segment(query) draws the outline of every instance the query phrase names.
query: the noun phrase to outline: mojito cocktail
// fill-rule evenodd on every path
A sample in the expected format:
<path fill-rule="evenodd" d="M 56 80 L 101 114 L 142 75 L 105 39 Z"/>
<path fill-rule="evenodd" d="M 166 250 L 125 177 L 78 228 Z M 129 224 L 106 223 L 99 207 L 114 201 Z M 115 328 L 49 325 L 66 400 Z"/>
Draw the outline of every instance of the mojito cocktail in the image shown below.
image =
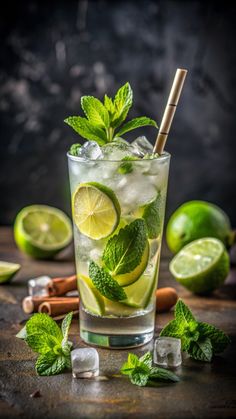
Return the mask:
<path fill-rule="evenodd" d="M 170 156 L 167 152 L 161 155 L 153 154 L 152 146 L 145 137 L 140 137 L 130 143 L 119 137 L 114 135 L 114 127 L 109 127 L 108 136 L 113 128 L 111 141 L 94 141 L 94 137 L 82 146 L 74 145 L 68 155 L 74 229 L 75 256 L 80 298 L 80 332 L 82 339 L 88 343 L 113 348 L 132 347 L 146 343 L 153 337 L 156 305 L 155 293 L 157 286 L 158 272 L 165 207 Z M 75 130 L 75 120 L 69 120 L 70 124 Z M 153 125 L 151 119 L 147 118 L 149 125 Z M 112 121 L 112 114 L 108 111 L 108 116 Z M 119 135 L 124 133 L 121 129 Z"/>

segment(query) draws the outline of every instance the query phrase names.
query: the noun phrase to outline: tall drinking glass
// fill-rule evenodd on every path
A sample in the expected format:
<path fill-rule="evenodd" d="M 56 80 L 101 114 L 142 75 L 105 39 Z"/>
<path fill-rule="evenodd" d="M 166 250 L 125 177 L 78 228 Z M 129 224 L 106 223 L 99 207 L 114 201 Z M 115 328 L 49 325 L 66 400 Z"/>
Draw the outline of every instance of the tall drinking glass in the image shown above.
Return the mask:
<path fill-rule="evenodd" d="M 158 275 L 167 188 L 170 157 L 169 153 L 164 153 L 159 158 L 136 160 L 129 161 L 88 160 L 68 155 L 70 183 L 72 199 L 72 211 L 74 227 L 75 258 L 80 298 L 80 334 L 82 339 L 89 344 L 112 348 L 123 348 L 139 346 L 148 342 L 153 338 L 156 307 L 155 293 L 157 286 Z M 109 226 L 114 220 L 114 225 L 108 235 Z"/>

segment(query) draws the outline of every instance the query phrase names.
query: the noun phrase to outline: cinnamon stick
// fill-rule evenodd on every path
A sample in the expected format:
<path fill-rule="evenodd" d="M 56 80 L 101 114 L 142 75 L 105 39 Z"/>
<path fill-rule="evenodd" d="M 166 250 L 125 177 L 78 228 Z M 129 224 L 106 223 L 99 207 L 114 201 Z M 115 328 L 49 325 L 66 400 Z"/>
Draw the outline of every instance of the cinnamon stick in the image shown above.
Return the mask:
<path fill-rule="evenodd" d="M 42 303 L 39 305 L 38 310 L 41 313 L 45 313 L 53 317 L 73 311 L 75 311 L 79 309 L 79 298 L 77 297 L 68 297 L 63 299 L 65 300 L 63 302 L 59 300 L 61 299 L 54 299 L 52 302 L 52 299 Z"/>
<path fill-rule="evenodd" d="M 28 296 L 23 299 L 22 304 L 23 311 L 27 314 L 34 313 L 32 312 L 37 312 L 40 305 L 44 302 L 51 302 L 55 301 L 59 302 L 63 305 L 64 302 L 68 300 L 69 297 L 52 297 L 44 296 L 40 297 L 34 296 L 36 297 Z M 77 298 L 79 302 L 79 298 L 77 296 Z"/>
<path fill-rule="evenodd" d="M 166 312 L 170 310 L 176 303 L 178 299 L 178 297 L 177 293 L 175 289 L 171 287 L 162 287 L 164 288 L 157 289 L 156 292 L 156 310 L 158 313 L 162 312 Z"/>
<path fill-rule="evenodd" d="M 55 296 L 61 296 L 65 294 L 70 291 L 76 290 L 77 288 L 77 277 L 78 276 L 74 275 L 73 276 L 62 278 L 56 278 L 52 279 L 50 283 L 47 286 L 48 294 L 50 297 Z"/>

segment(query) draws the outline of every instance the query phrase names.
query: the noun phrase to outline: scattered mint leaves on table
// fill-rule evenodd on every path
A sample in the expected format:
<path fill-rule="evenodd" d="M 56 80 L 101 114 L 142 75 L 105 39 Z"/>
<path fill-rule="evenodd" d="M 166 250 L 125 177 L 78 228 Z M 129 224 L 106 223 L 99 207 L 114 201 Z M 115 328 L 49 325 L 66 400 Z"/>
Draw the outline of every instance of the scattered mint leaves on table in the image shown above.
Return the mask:
<path fill-rule="evenodd" d="M 29 319 L 24 327 L 16 336 L 24 340 L 30 347 L 33 351 L 39 354 L 39 356 L 36 362 L 35 368 L 38 375 L 47 376 L 58 374 L 66 368 L 71 368 L 70 352 L 72 348 L 72 343 L 68 339 L 68 334 L 73 314 L 72 312 L 66 315 L 62 322 L 61 329 L 57 324 L 49 315 L 42 313 L 35 314 Z"/>
<path fill-rule="evenodd" d="M 180 299 L 179 299 L 175 307 L 175 319 L 169 322 L 161 331 L 160 336 L 172 337 L 181 339 L 182 350 L 188 353 L 191 358 L 202 361 L 209 362 L 211 361 L 213 356 L 224 351 L 230 341 L 229 337 L 220 329 L 207 323 L 197 321 L 188 306 Z"/>
<path fill-rule="evenodd" d="M 160 382 L 176 382 L 180 381 L 179 377 L 171 371 L 158 367 L 152 367 L 152 356 L 150 352 L 146 352 L 143 356 L 139 358 L 134 353 L 129 353 L 127 361 L 123 365 L 120 370 L 121 374 L 128 376 L 132 384 L 143 387 L 144 386 L 152 386 Z"/>
<path fill-rule="evenodd" d="M 158 128 L 155 121 L 145 116 L 135 118 L 123 124 L 133 103 L 133 93 L 130 85 L 127 81 L 117 92 L 113 100 L 106 95 L 105 95 L 103 104 L 99 99 L 92 96 L 83 96 L 81 99 L 81 106 L 86 117 L 76 116 L 71 116 L 65 119 L 64 122 L 74 129 L 80 136 L 88 140 L 96 141 L 99 145 L 103 145 L 132 130 L 145 126 L 151 126 Z"/>

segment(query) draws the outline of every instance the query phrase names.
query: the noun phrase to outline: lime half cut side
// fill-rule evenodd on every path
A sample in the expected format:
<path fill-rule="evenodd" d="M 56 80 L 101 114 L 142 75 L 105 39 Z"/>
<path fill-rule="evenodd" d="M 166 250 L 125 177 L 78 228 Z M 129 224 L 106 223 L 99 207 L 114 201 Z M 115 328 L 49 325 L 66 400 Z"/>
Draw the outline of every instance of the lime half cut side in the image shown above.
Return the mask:
<path fill-rule="evenodd" d="M 18 272 L 21 267 L 21 265 L 19 264 L 6 262 L 4 261 L 0 261 L 0 284 L 3 283 L 10 281 L 14 275 Z"/>
<path fill-rule="evenodd" d="M 78 281 L 80 294 L 83 304 L 88 311 L 96 315 L 103 315 L 105 311 L 104 304 L 104 300 L 99 291 L 95 288 L 91 279 L 83 275 L 79 275 L 79 277 Z"/>
<path fill-rule="evenodd" d="M 209 293 L 221 285 L 224 281 L 229 271 L 229 257 L 222 242 L 220 240 L 213 238 L 203 238 L 194 241 L 184 247 L 172 260 L 170 264 L 170 270 L 176 280 L 191 291 L 200 294 Z"/>
<path fill-rule="evenodd" d="M 20 249 L 30 256 L 37 258 L 49 258 L 53 256 L 68 245 L 72 239 L 72 230 L 71 221 L 64 212 L 56 208 L 44 205 L 32 205 L 22 209 L 17 216 L 14 225 L 14 235 L 16 243 Z"/>
<path fill-rule="evenodd" d="M 81 233 L 95 240 L 98 240 L 107 237 L 114 232 L 119 223 L 120 217 L 120 206 L 115 194 L 110 188 L 95 182 L 92 182 L 79 185 L 72 198 L 72 206 L 73 218 L 76 225 Z"/>

